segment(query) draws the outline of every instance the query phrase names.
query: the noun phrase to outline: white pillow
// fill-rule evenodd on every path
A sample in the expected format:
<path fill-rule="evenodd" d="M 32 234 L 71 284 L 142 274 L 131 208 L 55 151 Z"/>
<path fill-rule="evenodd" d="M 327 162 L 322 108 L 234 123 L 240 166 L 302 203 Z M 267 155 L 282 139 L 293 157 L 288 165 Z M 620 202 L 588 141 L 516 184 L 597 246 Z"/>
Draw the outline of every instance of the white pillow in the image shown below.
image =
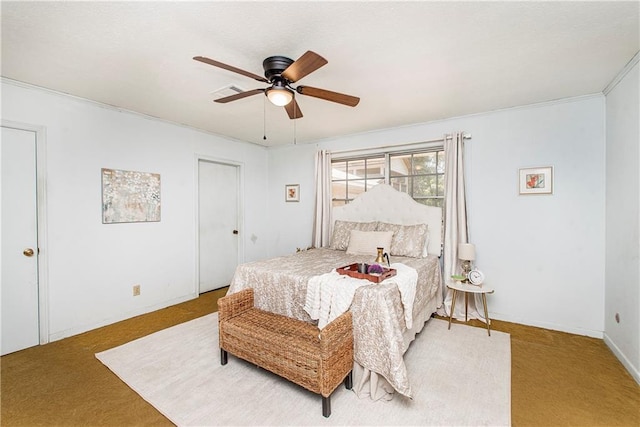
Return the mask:
<path fill-rule="evenodd" d="M 393 235 L 392 231 L 383 232 L 373 231 L 367 231 L 351 230 L 348 246 L 346 252 L 347 254 L 370 255 L 374 256 L 377 255 L 377 248 L 380 247 L 384 248 L 385 252 L 389 252 Z"/>

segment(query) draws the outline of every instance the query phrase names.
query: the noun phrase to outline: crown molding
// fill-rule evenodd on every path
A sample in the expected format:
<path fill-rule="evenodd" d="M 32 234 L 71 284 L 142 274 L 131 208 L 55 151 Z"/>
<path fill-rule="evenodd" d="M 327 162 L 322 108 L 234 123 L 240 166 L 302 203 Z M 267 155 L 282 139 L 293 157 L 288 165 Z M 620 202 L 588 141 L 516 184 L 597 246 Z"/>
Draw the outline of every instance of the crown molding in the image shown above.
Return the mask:
<path fill-rule="evenodd" d="M 608 95 L 615 87 L 630 71 L 640 60 L 640 52 L 639 50 L 625 66 L 603 90 L 603 95 Z"/>

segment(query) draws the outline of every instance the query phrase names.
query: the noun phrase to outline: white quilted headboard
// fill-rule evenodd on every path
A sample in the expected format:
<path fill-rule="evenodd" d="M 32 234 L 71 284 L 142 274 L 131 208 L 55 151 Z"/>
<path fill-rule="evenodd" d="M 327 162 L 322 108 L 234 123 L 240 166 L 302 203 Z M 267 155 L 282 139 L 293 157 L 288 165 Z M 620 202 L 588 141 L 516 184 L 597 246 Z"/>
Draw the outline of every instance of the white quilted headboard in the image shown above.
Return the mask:
<path fill-rule="evenodd" d="M 396 224 L 411 225 L 424 223 L 428 224 L 429 234 L 428 253 L 440 255 L 442 243 L 442 208 L 426 206 L 415 201 L 407 194 L 396 190 L 387 184 L 379 184 L 356 198 L 347 205 L 333 208 L 332 219 L 332 225 L 336 220 L 360 222 L 378 221 Z"/>

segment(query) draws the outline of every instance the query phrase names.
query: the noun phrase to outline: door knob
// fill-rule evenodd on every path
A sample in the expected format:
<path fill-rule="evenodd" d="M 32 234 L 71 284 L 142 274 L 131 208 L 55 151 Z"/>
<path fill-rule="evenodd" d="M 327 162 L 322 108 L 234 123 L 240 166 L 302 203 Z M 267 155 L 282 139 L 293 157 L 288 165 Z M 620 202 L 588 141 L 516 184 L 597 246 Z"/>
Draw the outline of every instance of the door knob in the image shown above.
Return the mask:
<path fill-rule="evenodd" d="M 236 235 L 238 234 L 238 230 L 233 230 L 233 234 Z"/>
<path fill-rule="evenodd" d="M 23 255 L 24 255 L 28 257 L 32 257 L 34 254 L 34 250 L 31 248 L 27 248 L 23 250 Z"/>

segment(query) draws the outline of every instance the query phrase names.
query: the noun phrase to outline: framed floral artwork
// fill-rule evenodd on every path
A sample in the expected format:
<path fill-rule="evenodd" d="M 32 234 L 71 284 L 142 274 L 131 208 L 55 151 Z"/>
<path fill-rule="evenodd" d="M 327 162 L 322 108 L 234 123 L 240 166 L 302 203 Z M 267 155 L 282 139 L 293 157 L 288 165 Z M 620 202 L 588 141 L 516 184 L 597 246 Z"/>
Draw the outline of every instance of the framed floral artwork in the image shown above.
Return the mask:
<path fill-rule="evenodd" d="M 300 197 L 299 193 L 300 189 L 300 185 L 298 184 L 289 184 L 285 186 L 285 201 L 288 202 L 298 202 L 300 201 Z"/>
<path fill-rule="evenodd" d="M 542 194 L 553 194 L 553 168 L 549 166 L 547 167 L 524 168 L 519 169 L 519 195 Z"/>

